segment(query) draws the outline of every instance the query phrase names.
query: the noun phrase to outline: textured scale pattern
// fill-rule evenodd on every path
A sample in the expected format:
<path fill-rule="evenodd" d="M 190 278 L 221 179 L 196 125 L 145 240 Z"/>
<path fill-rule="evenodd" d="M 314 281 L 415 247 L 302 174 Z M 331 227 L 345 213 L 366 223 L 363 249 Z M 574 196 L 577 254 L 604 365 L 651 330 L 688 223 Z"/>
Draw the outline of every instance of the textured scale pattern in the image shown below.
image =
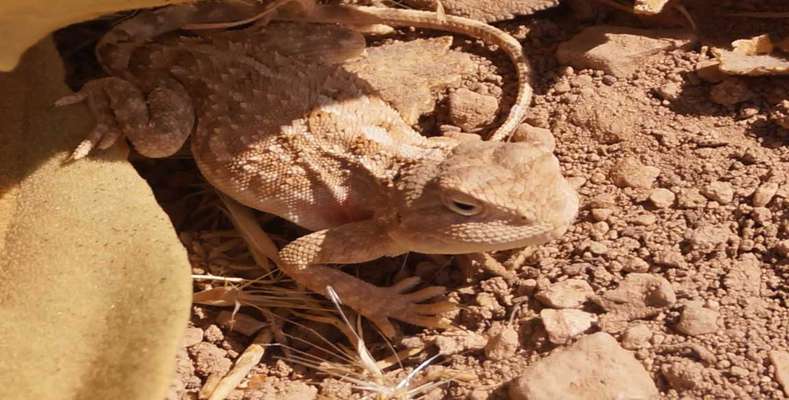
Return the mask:
<path fill-rule="evenodd" d="M 579 204 L 575 192 L 561 174 L 557 159 L 541 147 L 522 143 L 486 142 L 471 134 L 426 138 L 415 131 L 365 77 L 365 59 L 400 61 L 381 50 L 365 56 L 363 36 L 334 24 L 276 23 L 223 32 L 202 32 L 197 35 L 165 34 L 177 28 L 167 23 L 184 25 L 199 10 L 186 6 L 160 9 L 123 22 L 106 35 L 97 51 L 110 77 L 90 82 L 78 93 L 58 102 L 63 105 L 86 100 L 96 116 L 97 126 L 75 153 L 77 158 L 86 154 L 94 144 L 103 149 L 122 137 L 128 138 L 143 156 L 164 157 L 176 152 L 191 134 L 192 152 L 200 170 L 212 186 L 245 205 L 280 216 L 315 232 L 295 240 L 280 251 L 280 268 L 303 286 L 322 294 L 330 284 L 345 303 L 372 321 L 388 336 L 396 333 L 391 318 L 422 326 L 444 326 L 439 314 L 454 307 L 446 301 L 422 303 L 445 293 L 442 287 L 417 288 L 419 278 L 408 278 L 389 287 L 377 287 L 324 264 L 358 263 L 413 251 L 428 253 L 460 254 L 537 245 L 562 235 L 574 219 Z M 374 11 L 369 21 L 380 22 L 382 14 L 401 26 L 412 20 L 419 26 L 446 26 L 453 31 L 463 31 L 464 19 L 410 11 Z M 504 33 L 469 21 L 468 31 L 488 39 Z M 435 57 L 424 62 L 423 70 L 443 62 Z M 499 42 L 519 50 L 516 40 L 504 38 Z M 153 21 L 160 25 L 151 29 L 139 25 Z"/>

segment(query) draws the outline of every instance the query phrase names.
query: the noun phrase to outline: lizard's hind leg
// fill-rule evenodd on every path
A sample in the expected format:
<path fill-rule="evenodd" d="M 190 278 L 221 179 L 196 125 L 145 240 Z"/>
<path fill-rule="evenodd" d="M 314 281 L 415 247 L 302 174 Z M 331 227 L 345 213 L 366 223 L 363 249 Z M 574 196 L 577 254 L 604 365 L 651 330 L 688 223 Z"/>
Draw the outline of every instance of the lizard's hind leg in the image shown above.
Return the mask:
<path fill-rule="evenodd" d="M 144 156 L 154 158 L 172 155 L 179 150 L 193 129 L 195 119 L 192 103 L 186 91 L 178 82 L 171 80 L 162 83 L 146 95 L 132 83 L 118 77 L 108 77 L 87 82 L 79 92 L 62 98 L 55 103 L 56 107 L 86 101 L 96 120 L 96 126 L 71 154 L 70 159 L 79 159 L 88 155 L 94 148 L 105 149 L 113 145 L 121 136 L 126 136 L 133 143 L 136 150 Z"/>

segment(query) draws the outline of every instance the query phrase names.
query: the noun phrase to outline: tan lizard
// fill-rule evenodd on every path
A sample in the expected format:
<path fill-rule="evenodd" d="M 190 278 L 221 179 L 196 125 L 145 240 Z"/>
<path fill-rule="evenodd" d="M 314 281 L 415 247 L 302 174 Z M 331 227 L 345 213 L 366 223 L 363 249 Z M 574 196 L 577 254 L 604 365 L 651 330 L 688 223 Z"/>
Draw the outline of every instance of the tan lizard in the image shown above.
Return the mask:
<path fill-rule="evenodd" d="M 77 157 L 86 154 L 94 144 L 104 149 L 125 135 L 142 155 L 161 158 L 177 151 L 191 133 L 193 155 L 201 172 L 213 186 L 244 205 L 280 216 L 315 232 L 290 243 L 280 251 L 280 268 L 300 284 L 321 294 L 331 285 L 346 304 L 375 323 L 387 336 L 395 333 L 389 317 L 420 326 L 440 326 L 440 314 L 452 307 L 448 302 L 419 304 L 444 293 L 443 287 L 428 287 L 413 291 L 420 279 L 410 277 L 390 287 L 377 287 L 324 264 L 358 263 L 408 252 L 459 254 L 507 249 L 540 244 L 560 236 L 573 221 L 579 204 L 574 190 L 562 176 L 557 159 L 544 147 L 522 143 L 486 142 L 468 133 L 428 139 L 416 132 L 362 80 L 342 68 L 342 61 L 364 51 L 363 36 L 336 25 L 280 23 L 198 36 L 160 35 L 169 12 L 182 18 L 184 13 L 163 9 L 121 23 L 103 39 L 97 53 L 111 77 L 88 82 L 79 93 L 59 101 L 60 105 L 86 100 L 97 118 L 97 126 L 77 151 Z M 369 21 L 437 27 L 479 26 L 459 18 L 412 11 L 402 14 L 373 10 Z M 368 23 L 357 16 L 368 8 L 342 9 L 340 13 L 354 13 L 356 23 Z M 144 42 L 136 34 L 156 39 Z M 492 32 L 490 28 L 463 32 Z M 159 22 L 154 27 L 139 22 Z M 519 117 L 505 124 L 517 124 Z"/>

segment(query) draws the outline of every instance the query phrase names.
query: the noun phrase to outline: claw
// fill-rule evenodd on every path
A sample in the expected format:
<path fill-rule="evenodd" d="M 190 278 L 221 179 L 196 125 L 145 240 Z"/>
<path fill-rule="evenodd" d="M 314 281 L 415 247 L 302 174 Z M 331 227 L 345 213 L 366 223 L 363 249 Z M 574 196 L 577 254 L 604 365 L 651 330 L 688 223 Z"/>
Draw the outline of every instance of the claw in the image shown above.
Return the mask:
<path fill-rule="evenodd" d="M 59 107 L 71 105 L 80 103 L 86 100 L 88 96 L 84 93 L 80 91 L 81 92 L 73 93 L 74 94 L 64 96 L 54 102 L 54 107 Z"/>
<path fill-rule="evenodd" d="M 369 320 L 380 330 L 382 334 L 388 338 L 394 338 L 397 332 L 393 324 L 390 322 L 388 317 L 384 316 L 385 317 L 368 317 Z"/>
<path fill-rule="evenodd" d="M 399 317 L 402 321 L 414 325 L 424 327 L 437 329 L 438 328 L 445 328 L 450 325 L 449 321 L 439 316 L 427 316 L 410 315 L 406 316 Z"/>
<path fill-rule="evenodd" d="M 440 301 L 435 303 L 419 304 L 414 304 L 411 308 L 416 314 L 427 315 L 434 315 L 441 314 L 454 311 L 458 309 L 457 304 L 447 301 Z"/>
<path fill-rule="evenodd" d="M 421 289 L 415 292 L 404 295 L 412 302 L 421 302 L 446 293 L 446 288 L 441 286 L 434 286 Z"/>
<path fill-rule="evenodd" d="M 401 280 L 388 288 L 397 293 L 402 293 L 414 288 L 418 285 L 421 281 L 420 277 L 416 276 L 412 276 Z"/>

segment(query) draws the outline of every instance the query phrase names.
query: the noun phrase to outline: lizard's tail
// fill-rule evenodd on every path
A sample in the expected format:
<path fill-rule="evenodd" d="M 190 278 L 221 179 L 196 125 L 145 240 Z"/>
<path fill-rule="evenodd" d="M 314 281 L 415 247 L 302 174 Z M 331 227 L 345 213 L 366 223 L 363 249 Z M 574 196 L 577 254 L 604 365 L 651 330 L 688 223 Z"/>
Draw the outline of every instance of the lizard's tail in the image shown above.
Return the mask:
<path fill-rule="evenodd" d="M 510 135 L 518 126 L 525 116 L 526 110 L 530 104 L 532 95 L 532 89 L 529 83 L 530 71 L 529 67 L 520 44 L 514 37 L 499 29 L 486 23 L 467 18 L 426 11 L 360 6 L 320 6 L 313 9 L 307 19 L 317 22 L 335 22 L 362 25 L 382 24 L 396 26 L 410 26 L 421 28 L 447 31 L 472 37 L 496 45 L 508 55 L 514 65 L 518 84 L 518 89 L 516 99 L 505 120 L 488 138 L 492 141 L 501 141 Z"/>

